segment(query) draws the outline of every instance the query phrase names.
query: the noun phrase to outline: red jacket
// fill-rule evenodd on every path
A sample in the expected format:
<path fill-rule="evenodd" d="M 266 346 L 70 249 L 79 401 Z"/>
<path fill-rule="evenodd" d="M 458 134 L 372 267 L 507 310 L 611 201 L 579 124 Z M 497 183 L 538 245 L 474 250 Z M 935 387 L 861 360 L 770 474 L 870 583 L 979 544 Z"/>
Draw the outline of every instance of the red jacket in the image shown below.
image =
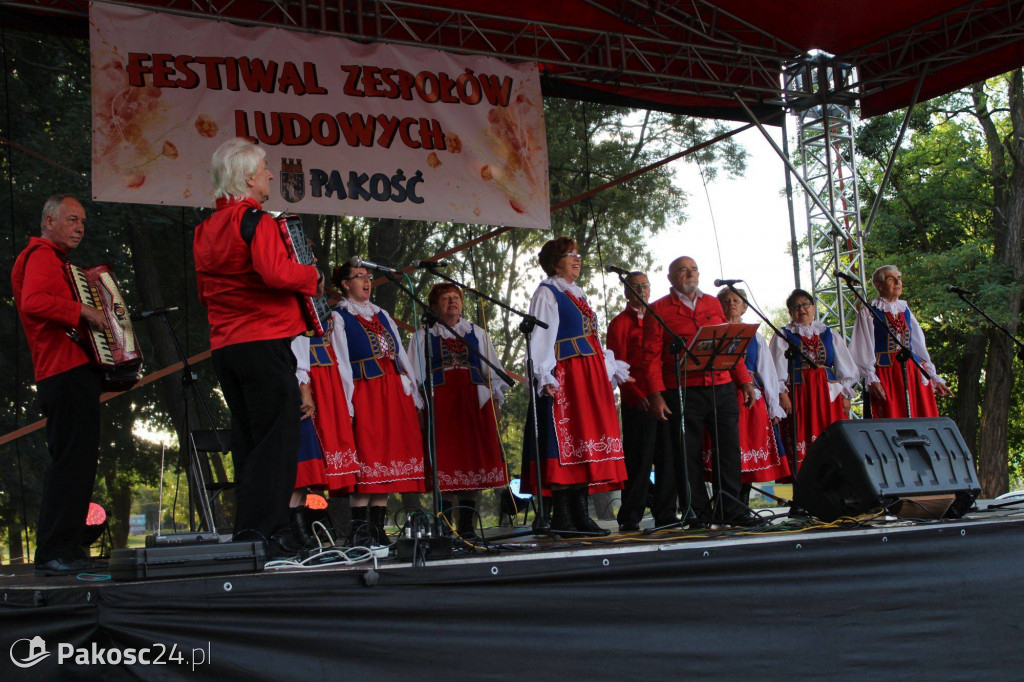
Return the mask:
<path fill-rule="evenodd" d="M 80 322 L 82 305 L 75 299 L 71 285 L 63 268 L 66 253 L 51 241 L 38 237 L 31 237 L 28 246 L 17 258 L 12 273 L 12 286 L 14 301 L 27 337 L 37 382 L 92 361 L 82 346 L 67 337 L 66 329 L 77 328 L 84 338 L 88 331 L 86 324 Z"/>
<path fill-rule="evenodd" d="M 646 390 L 642 343 L 645 319 L 641 320 L 636 310 L 632 306 L 628 306 L 609 323 L 606 338 L 606 347 L 613 351 L 617 359 L 627 361 L 630 366 L 630 376 L 634 377 L 635 382 L 621 384 L 619 388 L 622 402 L 629 407 L 633 407 L 650 392 Z"/>
<path fill-rule="evenodd" d="M 675 293 L 670 291 L 668 295 L 651 304 L 652 309 L 662 317 L 671 329 L 689 344 L 699 328 L 728 322 L 718 298 L 703 293 L 698 297 L 695 310 L 684 304 Z M 655 319 L 645 322 L 643 341 L 643 364 L 646 369 L 646 389 L 652 393 L 676 388 L 674 357 L 669 350 L 672 339 Z M 744 363 L 740 362 L 731 371 L 703 372 L 690 372 L 686 379 L 685 386 L 694 387 L 718 385 L 733 381 L 738 387 L 752 380 Z"/>
<path fill-rule="evenodd" d="M 235 344 L 292 337 L 306 330 L 297 294 L 316 295 L 319 274 L 315 266 L 298 264 L 289 258 L 276 221 L 265 214 L 258 224 L 251 245 L 241 237 L 240 224 L 243 212 L 250 208 L 262 208 L 254 199 L 232 201 L 222 198 L 217 200 L 217 211 L 196 228 L 193 247 L 199 298 L 208 311 L 211 348 L 216 349 Z"/>

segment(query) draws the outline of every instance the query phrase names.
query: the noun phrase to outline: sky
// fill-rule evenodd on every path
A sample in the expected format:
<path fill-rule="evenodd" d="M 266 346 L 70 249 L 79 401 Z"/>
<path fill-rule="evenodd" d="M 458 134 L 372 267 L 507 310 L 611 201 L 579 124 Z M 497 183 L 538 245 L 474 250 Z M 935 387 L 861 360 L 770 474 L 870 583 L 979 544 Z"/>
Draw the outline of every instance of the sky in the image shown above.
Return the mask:
<path fill-rule="evenodd" d="M 675 257 L 686 255 L 696 259 L 700 272 L 700 287 L 705 293 L 715 294 L 719 289 L 712 284 L 716 278 L 745 279 L 747 284 L 737 286 L 746 289 L 756 303 L 771 317 L 771 309 L 783 309 L 785 299 L 794 287 L 792 257 L 788 252 L 790 241 L 790 223 L 784 192 L 784 164 L 759 131 L 752 129 L 739 134 L 736 139 L 748 152 L 747 169 L 741 178 L 729 178 L 722 172 L 705 190 L 696 164 L 677 161 L 672 164 L 679 186 L 689 193 L 688 219 L 680 225 L 671 226 L 650 241 L 649 250 L 654 256 L 654 266 L 651 271 L 652 300 L 667 293 L 668 287 L 666 276 L 668 265 Z M 798 238 L 804 237 L 807 228 L 802 195 L 794 180 L 794 203 Z M 810 285 L 805 257 L 802 263 L 801 284 L 806 288 Z M 782 144 L 778 127 L 769 128 L 777 144 Z M 745 322 L 758 322 L 756 315 L 749 310 L 744 317 Z"/>

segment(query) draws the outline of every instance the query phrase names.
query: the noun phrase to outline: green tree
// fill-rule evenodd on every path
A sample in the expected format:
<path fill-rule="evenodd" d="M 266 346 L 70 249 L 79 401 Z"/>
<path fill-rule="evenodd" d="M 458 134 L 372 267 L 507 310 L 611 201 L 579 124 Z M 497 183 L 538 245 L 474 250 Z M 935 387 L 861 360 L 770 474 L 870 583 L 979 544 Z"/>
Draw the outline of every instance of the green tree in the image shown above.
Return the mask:
<path fill-rule="evenodd" d="M 972 452 L 976 453 L 984 495 L 994 496 L 1008 489 L 1010 452 L 1022 452 L 1020 417 L 1008 409 L 1021 390 L 1011 341 L 943 291 L 950 280 L 977 293 L 976 301 L 1013 333 L 1018 327 L 1021 303 L 1020 281 L 1024 271 L 1021 243 L 1024 218 L 1024 174 L 1019 163 L 1024 151 L 1024 98 L 1019 70 L 920 105 L 912 118 L 910 138 L 899 151 L 888 190 L 880 206 L 865 246 L 869 269 L 884 263 L 897 263 L 905 275 L 906 296 L 927 334 L 932 355 L 941 371 L 950 372 L 956 399 L 943 401 L 941 411 L 955 418 Z M 861 186 L 876 187 L 889 149 L 894 142 L 901 115 L 895 114 L 868 120 L 859 131 L 858 146 L 867 161 L 859 169 L 870 180 Z M 875 197 L 869 192 L 863 196 L 868 207 Z"/>

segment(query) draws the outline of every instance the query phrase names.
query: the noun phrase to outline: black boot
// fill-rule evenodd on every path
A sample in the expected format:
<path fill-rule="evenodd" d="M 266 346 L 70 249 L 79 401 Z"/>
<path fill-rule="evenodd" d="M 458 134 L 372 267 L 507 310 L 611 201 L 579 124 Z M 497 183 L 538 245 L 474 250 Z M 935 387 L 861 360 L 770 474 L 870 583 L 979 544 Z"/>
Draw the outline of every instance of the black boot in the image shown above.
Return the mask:
<path fill-rule="evenodd" d="M 550 496 L 542 498 L 544 511 L 543 517 L 536 515 L 532 524 L 532 530 L 536 534 L 540 529 L 542 519 L 544 528 L 549 529 L 551 528 L 552 507 L 552 500 Z"/>
<path fill-rule="evenodd" d="M 573 524 L 578 531 L 600 535 L 609 535 L 611 531 L 601 528 L 589 515 L 589 495 L 586 487 L 568 489 L 569 497 L 569 510 Z"/>
<path fill-rule="evenodd" d="M 455 524 L 452 511 L 453 507 L 452 503 L 448 500 L 442 499 L 441 504 L 441 512 L 443 517 L 443 521 L 440 525 L 442 533 L 446 535 L 450 534 L 451 529 L 454 528 Z"/>
<path fill-rule="evenodd" d="M 386 519 L 387 510 L 385 506 L 369 506 L 368 521 L 370 531 L 374 539 L 374 544 L 380 546 L 390 546 L 390 541 L 387 535 L 384 527 Z"/>
<path fill-rule="evenodd" d="M 367 506 L 351 506 L 351 513 L 352 519 L 350 532 L 346 542 L 346 547 L 363 546 L 369 546 L 372 542 L 372 537 L 370 532 L 370 528 L 367 522 L 368 510 Z"/>
<path fill-rule="evenodd" d="M 475 532 L 476 520 L 475 500 L 459 500 L 457 533 L 460 537 L 467 540 L 474 540 L 478 538 Z"/>
<path fill-rule="evenodd" d="M 299 541 L 304 549 L 315 549 L 319 547 L 319 542 L 310 534 L 310 527 L 305 516 L 306 508 L 304 505 L 290 509 L 291 528 L 293 534 Z"/>
<path fill-rule="evenodd" d="M 566 531 L 575 532 L 577 529 L 570 511 L 570 496 L 575 492 L 569 489 L 562 488 L 553 490 L 551 501 L 552 505 L 551 528 L 553 532 Z"/>

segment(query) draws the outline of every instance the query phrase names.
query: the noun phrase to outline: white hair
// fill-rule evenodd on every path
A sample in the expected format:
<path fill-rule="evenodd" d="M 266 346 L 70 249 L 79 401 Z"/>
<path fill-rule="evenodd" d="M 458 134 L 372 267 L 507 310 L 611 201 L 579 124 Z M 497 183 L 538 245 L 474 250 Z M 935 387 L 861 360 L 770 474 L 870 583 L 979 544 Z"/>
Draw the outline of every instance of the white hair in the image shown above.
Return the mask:
<path fill-rule="evenodd" d="M 40 226 L 41 230 L 45 230 L 47 217 L 57 220 L 61 206 L 66 199 L 75 199 L 74 195 L 66 194 L 56 194 L 47 198 L 43 206 Z"/>
<path fill-rule="evenodd" d="M 898 267 L 894 265 L 883 265 L 874 270 L 872 277 L 872 282 L 877 291 L 880 287 L 883 283 L 884 285 L 886 274 L 894 271 L 899 272 Z"/>
<path fill-rule="evenodd" d="M 249 187 L 246 180 L 254 175 L 266 154 L 264 149 L 242 138 L 234 138 L 225 142 L 214 152 L 211 163 L 211 174 L 213 182 L 215 199 L 223 197 L 234 199 L 243 199 L 249 196 Z"/>

